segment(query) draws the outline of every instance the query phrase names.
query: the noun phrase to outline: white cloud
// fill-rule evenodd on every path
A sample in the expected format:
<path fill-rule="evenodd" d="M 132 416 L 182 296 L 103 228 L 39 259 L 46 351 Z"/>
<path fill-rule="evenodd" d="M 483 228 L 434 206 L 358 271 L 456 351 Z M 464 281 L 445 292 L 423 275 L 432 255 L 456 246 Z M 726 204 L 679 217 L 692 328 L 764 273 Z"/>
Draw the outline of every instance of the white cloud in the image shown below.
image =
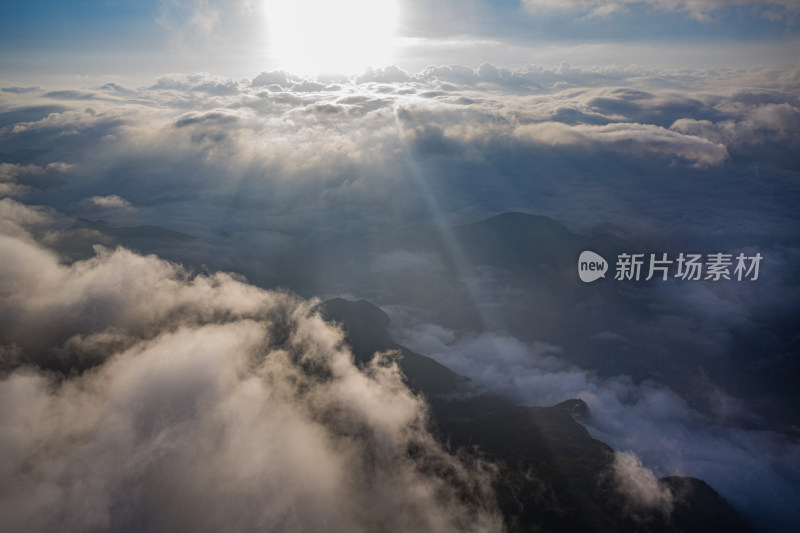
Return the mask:
<path fill-rule="evenodd" d="M 542 123 L 528 126 L 520 126 L 515 133 L 521 138 L 528 139 L 534 142 L 554 146 L 573 146 L 587 148 L 602 146 L 609 146 L 616 150 L 639 156 L 657 156 L 669 158 L 675 157 L 686 161 L 695 166 L 719 165 L 728 158 L 728 153 L 724 145 L 714 143 L 703 138 L 686 135 L 675 135 L 675 132 L 657 126 L 632 123 L 614 123 L 602 126 L 579 125 L 570 127 L 559 123 Z"/>
<path fill-rule="evenodd" d="M 628 501 L 633 508 L 656 510 L 667 516 L 673 511 L 674 497 L 668 487 L 660 485 L 653 471 L 643 466 L 641 460 L 632 452 L 616 452 L 614 459 L 614 476 L 619 491 L 626 496 Z"/>
<path fill-rule="evenodd" d="M 459 333 L 434 323 L 419 324 L 417 316 L 393 312 L 394 339 L 415 351 L 426 354 L 459 373 L 469 377 L 480 387 L 497 392 L 521 405 L 552 405 L 571 398 L 580 398 L 586 402 L 591 416 L 581 421 L 594 437 L 623 452 L 616 454 L 615 467 L 618 488 L 629 497 L 632 510 L 655 507 L 667 513 L 673 500 L 668 490 L 657 484 L 657 476 L 678 475 L 697 477 L 708 483 L 741 511 L 774 528 L 785 527 L 800 518 L 791 503 L 796 493 L 795 484 L 799 478 L 800 445 L 779 433 L 724 424 L 724 418 L 734 415 L 739 406 L 733 397 L 721 397 L 727 411 L 716 416 L 700 413 L 669 388 L 650 381 L 636 383 L 628 376 L 603 377 L 570 363 L 562 348 L 538 342 L 531 344 L 501 332 Z"/>
<path fill-rule="evenodd" d="M 99 208 L 106 209 L 132 209 L 132 204 L 120 196 L 111 194 L 113 195 L 101 196 L 93 196 L 88 200 L 91 204 Z"/>
<path fill-rule="evenodd" d="M 367 68 L 364 73 L 361 74 L 355 78 L 355 83 L 369 83 L 373 82 L 382 83 L 400 83 L 409 81 L 411 79 L 408 73 L 395 66 L 389 66 L 382 69 Z"/>
<path fill-rule="evenodd" d="M 59 220 L 61 216 L 53 210 L 38 206 L 28 206 L 10 198 L 0 198 L 0 233 L 28 239 L 30 238 L 30 233 L 46 229 L 50 227 L 55 220 Z"/>
<path fill-rule="evenodd" d="M 729 119 L 716 122 L 686 118 L 677 120 L 670 126 L 671 130 L 698 137 L 717 143 L 721 143 L 745 155 L 757 157 L 759 152 L 769 154 L 777 165 L 783 163 L 791 169 L 797 165 L 781 156 L 781 152 L 785 152 L 800 141 L 800 107 L 786 102 L 760 102 L 759 98 L 767 98 L 771 95 L 760 95 L 752 97 L 741 95 L 739 101 L 719 103 L 720 108 L 729 110 L 733 116 Z"/>
<path fill-rule="evenodd" d="M 5 373 L 0 380 L 0 494 L 0 525 L 6 530 L 65 531 L 146 529 L 150 531 L 218 531 L 222 529 L 304 531 L 326 528 L 333 531 L 498 531 L 502 525 L 490 501 L 465 501 L 458 494 L 461 486 L 487 498 L 491 471 L 477 463 L 469 465 L 446 453 L 426 430 L 426 406 L 404 386 L 396 367 L 381 358 L 363 372 L 355 367 L 338 330 L 325 324 L 314 310 L 314 303 L 252 287 L 227 275 L 191 276 L 170 263 L 122 250 L 103 252 L 91 260 L 62 267 L 54 255 L 18 238 L 2 236 L 0 246 L 9 266 L 0 276 L 0 335 Z M 449 471 L 451 482 L 432 474 L 408 456 L 409 445 L 418 450 L 425 464 Z M 58 380 L 34 367 L 76 369 Z M 7 371 L 23 360 L 36 366 Z"/>
<path fill-rule="evenodd" d="M 643 6 L 662 11 L 685 12 L 698 19 L 707 19 L 711 14 L 724 8 L 735 6 L 756 7 L 764 10 L 763 16 L 772 18 L 776 15 L 772 10 L 776 8 L 782 8 L 790 12 L 796 12 L 800 8 L 797 3 L 792 0 L 599 0 L 522 0 L 523 7 L 532 13 L 560 10 L 579 10 L 587 12 L 592 16 L 607 16 L 618 11 Z"/>

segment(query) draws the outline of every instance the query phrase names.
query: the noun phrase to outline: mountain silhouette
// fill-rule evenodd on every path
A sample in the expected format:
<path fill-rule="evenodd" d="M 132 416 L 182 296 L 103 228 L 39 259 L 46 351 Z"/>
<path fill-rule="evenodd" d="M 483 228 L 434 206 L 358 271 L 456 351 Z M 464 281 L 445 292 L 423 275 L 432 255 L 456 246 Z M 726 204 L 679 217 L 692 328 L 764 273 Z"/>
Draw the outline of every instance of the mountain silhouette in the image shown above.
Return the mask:
<path fill-rule="evenodd" d="M 497 502 L 509 531 L 588 532 L 706 532 L 710 531 L 747 532 L 749 527 L 730 505 L 708 485 L 697 479 L 673 476 L 660 479 L 659 485 L 673 494 L 674 504 L 669 514 L 657 509 L 631 511 L 628 501 L 616 488 L 613 476 L 614 452 L 609 446 L 593 438 L 575 419 L 591 416 L 585 402 L 571 398 L 551 407 L 519 406 L 491 392 L 477 389 L 470 381 L 431 359 L 395 343 L 388 332 L 389 318 L 381 309 L 364 300 L 353 302 L 337 298 L 321 304 L 322 316 L 341 327 L 359 365 L 365 364 L 379 351 L 399 352 L 397 362 L 410 388 L 427 399 L 431 407 L 432 428 L 439 439 L 453 449 L 465 450 L 498 466 L 494 485 Z"/>

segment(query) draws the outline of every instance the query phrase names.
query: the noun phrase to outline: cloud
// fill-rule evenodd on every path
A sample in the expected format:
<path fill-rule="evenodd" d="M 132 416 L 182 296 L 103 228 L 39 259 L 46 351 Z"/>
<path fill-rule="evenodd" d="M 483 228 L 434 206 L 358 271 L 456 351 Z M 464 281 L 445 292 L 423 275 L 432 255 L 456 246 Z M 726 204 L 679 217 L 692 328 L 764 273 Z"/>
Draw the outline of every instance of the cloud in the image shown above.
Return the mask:
<path fill-rule="evenodd" d="M 101 196 L 93 196 L 87 200 L 94 206 L 101 209 L 132 209 L 132 204 L 120 196 L 111 194 L 113 195 Z"/>
<path fill-rule="evenodd" d="M 350 230 L 352 215 L 375 230 L 431 218 L 436 208 L 459 222 L 522 207 L 572 213 L 583 224 L 606 222 L 641 226 L 641 204 L 652 204 L 657 189 L 662 207 L 648 212 L 686 235 L 688 221 L 716 191 L 738 180 L 747 188 L 746 165 L 792 168 L 791 146 L 797 143 L 791 108 L 796 108 L 796 73 L 786 69 L 707 71 L 654 71 L 632 67 L 528 67 L 511 69 L 485 64 L 475 69 L 455 65 L 432 67 L 393 82 L 324 83 L 283 73 L 264 73 L 247 83 L 199 73 L 164 77 L 152 86 L 131 90 L 88 89 L 93 99 L 78 101 L 35 93 L 14 96 L 18 110 L 59 104 L 64 108 L 41 115 L 24 113 L 0 131 L 7 152 L 37 154 L 23 163 L 43 168 L 56 161 L 73 164 L 70 182 L 42 196 L 37 183 L 19 183 L 34 189 L 13 190 L 14 195 L 36 193 L 36 200 L 76 217 L 93 217 L 96 207 L 81 203 L 85 198 L 115 194 L 137 206 L 139 223 L 156 224 L 211 240 L 222 234 L 254 237 L 267 225 L 285 235 L 311 227 L 333 232 Z M 273 270 L 236 257 L 235 251 L 226 265 L 217 257 L 200 259 L 199 263 L 246 272 L 249 277 Z M 253 245 L 247 253 L 271 261 L 279 251 Z M 730 219 L 742 217 L 740 204 L 732 202 L 720 206 Z M 679 190 L 692 192 L 666 206 Z M 627 191 L 625 195 L 609 194 L 610 186 Z M 595 168 L 604 168 L 602 182 L 595 177 Z M 748 197 L 769 195 L 768 188 Z"/>
<path fill-rule="evenodd" d="M 12 199 L 8 198 L 0 199 L 0 213 L 4 222 L 7 222 L 27 228 L 44 226 L 50 223 L 51 219 L 47 213 L 48 209 L 37 206 L 28 206 Z"/>
<path fill-rule="evenodd" d="M 29 164 L 0 163 L 0 197 L 23 197 L 30 193 L 36 188 L 42 188 L 55 185 L 60 182 L 60 175 L 70 170 L 70 165 L 60 162 L 40 166 Z"/>
<path fill-rule="evenodd" d="M 516 133 L 517 137 L 552 146 L 581 146 L 587 148 L 598 146 L 610 146 L 616 149 L 645 157 L 653 155 L 670 158 L 677 157 L 699 167 L 722 164 L 728 157 L 728 153 L 724 145 L 714 143 L 699 137 L 681 135 L 677 136 L 670 131 L 656 126 L 631 123 L 619 123 L 600 126 L 587 125 L 569 126 L 557 123 L 540 123 L 532 126 L 521 126 Z"/>
<path fill-rule="evenodd" d="M 388 67 L 381 69 L 368 68 L 360 75 L 355 78 L 355 83 L 400 83 L 409 81 L 410 77 L 408 73 L 395 66 L 388 66 Z"/>
<path fill-rule="evenodd" d="M 23 94 L 35 92 L 40 91 L 40 87 L 4 87 L 1 89 L 3 93 L 4 92 L 18 94 Z"/>
<path fill-rule="evenodd" d="M 450 326 L 415 328 L 411 347 L 522 403 L 551 404 L 579 395 L 591 406 L 593 435 L 623 450 L 631 450 L 659 475 L 681 473 L 700 476 L 747 512 L 784 518 L 797 483 L 796 448 L 753 418 L 749 408 L 762 406 L 792 373 L 781 372 L 752 406 L 735 396 L 747 386 L 718 390 L 714 373 L 758 366 L 782 369 L 793 348 L 783 331 L 794 330 L 797 209 L 798 74 L 793 68 L 662 71 L 636 67 L 502 67 L 484 63 L 479 68 L 440 64 L 412 74 L 393 68 L 369 71 L 356 80 L 308 79 L 281 72 L 265 72 L 250 80 L 233 80 L 200 73 L 171 75 L 136 90 L 105 86 L 73 91 L 4 92 L 0 121 L 0 183 L 12 197 L 0 200 L 3 263 L 0 355 L 7 378 L 50 416 L 71 419 L 59 397 L 109 406 L 103 383 L 147 385 L 114 361 L 172 361 L 170 354 L 195 333 L 229 356 L 236 370 L 198 346 L 203 368 L 219 369 L 220 382 L 202 373 L 193 379 L 208 385 L 209 398 L 189 387 L 174 404 L 204 405 L 214 414 L 231 398 L 231 371 L 242 384 L 263 370 L 259 342 L 240 344 L 262 330 L 275 337 L 283 322 L 315 324 L 311 312 L 293 322 L 287 318 L 302 303 L 243 283 L 237 276 L 194 272 L 236 271 L 261 286 L 285 286 L 307 295 L 351 294 L 385 304 L 430 304 L 417 312 L 457 321 L 476 309 L 544 329 L 529 316 L 513 315 L 519 301 L 535 302 L 526 286 L 512 284 L 502 268 L 469 267 L 448 235 L 450 225 L 512 210 L 549 215 L 571 226 L 685 246 L 769 252 L 759 289 L 695 286 L 658 292 L 632 317 L 603 313 L 596 297 L 577 309 L 556 306 L 535 311 L 553 331 L 578 314 L 598 327 L 590 350 L 576 352 L 551 339 L 535 344 L 498 331 L 466 335 Z M 150 516 L 146 494 L 161 481 L 154 470 L 137 482 L 94 471 L 88 455 L 125 439 L 102 430 L 119 426 L 136 438 L 121 448 L 134 462 L 152 449 L 176 459 L 177 479 L 187 479 L 189 460 L 158 447 L 173 440 L 166 418 L 186 427 L 203 442 L 219 442 L 247 457 L 203 409 L 171 408 L 169 398 L 163 411 L 139 416 L 105 406 L 83 433 L 65 429 L 30 439 L 53 468 L 27 480 L 23 494 L 39 504 L 51 498 L 55 509 L 67 508 L 63 489 L 88 480 L 120 509 L 123 494 L 143 495 L 129 513 Z M 156 225 L 198 237 L 146 248 L 185 267 L 116 248 L 113 237 L 71 227 L 73 218 L 98 216 L 96 199 L 105 207 L 132 205 L 137 209 L 103 209 L 103 217 L 116 226 Z M 197 450 L 213 471 L 200 469 L 191 487 L 234 487 L 248 477 L 227 477 L 210 450 Z M 330 464 L 366 466 L 342 458 L 326 423 L 303 418 L 297 431 L 327 436 L 310 444 L 334 456 Z M 694 393 L 716 398 L 703 413 L 665 382 L 682 382 L 699 367 L 709 375 Z M 422 411 L 399 391 L 391 419 L 396 428 L 418 427 Z M 313 403 L 292 404 L 288 397 L 254 385 L 253 399 L 305 417 Z M 615 368 L 644 368 L 652 383 L 613 373 L 596 376 L 589 364 L 594 356 Z M 170 513 L 190 503 L 214 509 L 194 488 L 170 504 Z M 309 343 L 327 371 L 347 356 Z M 23 363 L 64 375 L 79 369 L 83 375 L 52 382 L 42 372 L 18 368 Z M 372 410 L 346 415 L 378 435 Z M 77 240 L 83 253 L 58 256 L 41 245 L 63 249 Z M 344 381 L 371 397 L 370 380 Z M 350 509 L 326 491 L 316 501 Z M 254 452 L 261 462 L 243 462 L 251 472 L 270 461 Z M 783 404 L 774 412 L 789 420 L 794 409 Z M 246 499 L 240 502 L 247 521 L 255 517 Z M 44 442 L 64 443 L 65 458 Z M 302 376 L 292 360 L 280 370 Z M 272 382 L 293 391 L 276 373 Z M 271 494 L 258 479 L 250 485 Z M 190 445 L 176 437 L 176 451 Z M 272 431 L 252 422 L 261 435 Z M 94 255 L 92 244 L 107 246 Z"/>
<path fill-rule="evenodd" d="M 799 10 L 797 4 L 791 0 L 638 0 L 603 0 L 599 2 L 587 0 L 523 0 L 522 4 L 525 9 L 532 13 L 544 12 L 558 10 L 578 10 L 589 13 L 592 17 L 604 17 L 624 10 L 633 9 L 644 6 L 659 11 L 689 13 L 692 17 L 702 20 L 706 20 L 714 13 L 726 8 L 735 7 L 748 7 L 757 8 L 763 17 L 772 18 L 776 16 L 775 12 L 776 8 L 789 13 L 795 13 Z"/>
<path fill-rule="evenodd" d="M 59 220 L 63 217 L 54 210 L 39 206 L 29 206 L 10 198 L 0 198 L 0 230 L 3 234 L 10 235 L 32 240 L 29 234 L 49 229 L 53 226 L 55 221 Z"/>
<path fill-rule="evenodd" d="M 800 108 L 795 104 L 787 102 L 771 102 L 766 99 L 776 95 L 762 94 L 760 95 L 742 95 L 733 102 L 720 105 L 729 108 L 735 108 L 737 117 L 715 122 L 690 118 L 679 119 L 670 126 L 671 130 L 703 138 L 713 142 L 723 143 L 736 149 L 740 156 L 748 160 L 768 157 L 774 164 L 797 170 L 798 165 L 795 159 L 784 157 L 790 144 L 795 144 L 800 141 Z"/>
<path fill-rule="evenodd" d="M 238 119 L 237 115 L 228 113 L 224 111 L 214 111 L 201 114 L 195 113 L 189 113 L 178 118 L 175 122 L 175 128 L 181 128 L 201 124 L 212 126 L 215 125 L 224 125 L 236 123 Z"/>
<path fill-rule="evenodd" d="M 615 468 L 618 490 L 628 495 L 632 513 L 654 508 L 666 513 L 674 501 L 668 490 L 655 483 L 658 476 L 681 475 L 703 479 L 748 517 L 771 530 L 785 530 L 800 519 L 792 503 L 800 480 L 800 471 L 797 467 L 800 448 L 793 438 L 774 431 L 752 428 L 752 420 L 741 425 L 727 421 L 736 418 L 735 410 L 748 411 L 737 400 L 718 391 L 727 411 L 713 415 L 700 412 L 670 388 L 650 380 L 636 382 L 627 375 L 602 376 L 569 362 L 569 354 L 561 347 L 541 342 L 527 343 L 502 332 L 457 332 L 434 322 L 421 324 L 417 315 L 409 315 L 406 309 L 393 309 L 394 339 L 415 351 L 426 354 L 459 373 L 469 377 L 479 386 L 497 392 L 521 405 L 553 405 L 570 398 L 582 398 L 589 407 L 590 417 L 581 421 L 593 436 L 616 449 Z"/>
<path fill-rule="evenodd" d="M 287 249 L 259 236 L 268 233 L 282 240 L 346 233 L 362 228 L 378 231 L 441 217 L 458 223 L 513 209 L 570 214 L 578 224 L 611 223 L 642 228 L 642 206 L 647 204 L 648 227 L 671 227 L 676 234 L 689 235 L 708 199 L 720 190 L 781 205 L 788 197 L 747 179 L 748 165 L 761 165 L 770 173 L 797 163 L 790 149 L 797 141 L 792 109 L 796 109 L 797 77 L 793 69 L 663 71 L 629 67 L 526 67 L 514 69 L 485 64 L 477 68 L 455 65 L 434 66 L 412 74 L 391 67 L 348 82 L 310 80 L 284 72 L 264 72 L 250 81 L 233 80 L 202 73 L 170 75 L 139 89 L 111 90 L 107 87 L 82 90 L 92 98 L 77 101 L 55 92 L 16 94 L 0 136 L 8 154 L 27 154 L 25 161 L 5 158 L 6 165 L 70 164 L 69 177 L 55 190 L 29 179 L 8 181 L 9 194 L 26 194 L 73 217 L 92 218 L 98 208 L 84 199 L 115 194 L 137 207 L 135 220 L 130 211 L 104 214 L 113 224 L 156 224 L 200 237 L 204 249 L 159 251 L 177 260 L 246 273 L 253 280 L 279 275 L 275 264 Z M 741 202 L 720 202 L 713 225 L 736 219 L 756 220 Z M 209 252 L 209 247 L 227 250 L 226 256 Z"/>
<path fill-rule="evenodd" d="M 426 406 L 405 387 L 395 365 L 380 357 L 363 372 L 355 367 L 339 331 L 323 322 L 312 303 L 285 294 L 258 289 L 226 274 L 192 275 L 167 261 L 122 250 L 100 252 L 94 259 L 61 266 L 57 257 L 33 244 L 5 234 L 0 242 L 8 266 L 0 279 L 2 362 L 0 432 L 0 522 L 4 529 L 83 531 L 87 529 L 173 531 L 218 531 L 234 524 L 237 530 L 309 531 L 324 527 L 338 531 L 492 531 L 503 527 L 491 500 L 489 465 L 464 462 L 445 451 L 426 430 Z M 44 371 L 57 368 L 59 376 Z"/>
<path fill-rule="evenodd" d="M 649 510 L 656 510 L 666 516 L 672 512 L 674 501 L 673 495 L 668 487 L 661 485 L 653 472 L 642 465 L 641 461 L 633 452 L 617 452 L 614 457 L 613 470 L 615 480 L 619 491 L 626 496 L 631 506 Z"/>
<path fill-rule="evenodd" d="M 268 72 L 263 72 L 256 76 L 251 82 L 252 86 L 259 87 L 274 85 L 281 87 L 289 87 L 292 83 L 292 75 L 284 71 L 272 71 Z M 297 81 L 300 81 L 300 78 L 296 78 Z"/>

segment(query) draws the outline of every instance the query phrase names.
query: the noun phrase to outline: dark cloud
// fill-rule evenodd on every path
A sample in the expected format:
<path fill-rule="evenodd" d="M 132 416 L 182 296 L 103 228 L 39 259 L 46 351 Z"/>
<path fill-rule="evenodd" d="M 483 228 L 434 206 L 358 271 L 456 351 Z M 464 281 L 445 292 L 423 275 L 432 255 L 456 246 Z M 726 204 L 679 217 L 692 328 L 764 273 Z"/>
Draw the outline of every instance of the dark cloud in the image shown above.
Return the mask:
<path fill-rule="evenodd" d="M 88 91 L 72 90 L 60 90 L 58 91 L 51 91 L 44 94 L 44 96 L 51 98 L 63 100 L 89 100 L 95 97 L 94 93 Z"/>
<path fill-rule="evenodd" d="M 19 94 L 22 94 L 36 92 L 42 90 L 38 87 L 4 87 L 1 89 L 3 93 L 4 92 Z"/>
<path fill-rule="evenodd" d="M 175 121 L 175 128 L 181 128 L 200 124 L 207 125 L 226 125 L 236 123 L 238 120 L 238 116 L 224 112 L 209 112 L 203 114 L 189 113 L 179 118 Z"/>
<path fill-rule="evenodd" d="M 38 120 L 52 113 L 60 113 L 66 110 L 66 107 L 59 105 L 37 105 L 33 106 L 12 107 L 9 109 L 4 109 L 0 114 L 0 126 L 4 127 L 13 124 L 21 122 L 28 122 Z"/>

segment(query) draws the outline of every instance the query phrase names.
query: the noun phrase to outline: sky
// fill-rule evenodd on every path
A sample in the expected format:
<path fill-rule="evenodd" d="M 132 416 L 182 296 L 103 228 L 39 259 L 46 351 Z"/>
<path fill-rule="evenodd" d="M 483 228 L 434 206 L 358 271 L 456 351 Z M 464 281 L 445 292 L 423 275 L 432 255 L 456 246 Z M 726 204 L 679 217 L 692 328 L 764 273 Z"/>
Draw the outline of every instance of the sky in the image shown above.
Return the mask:
<path fill-rule="evenodd" d="M 412 0 L 316 2 L 312 0 L 289 3 L 249 0 L 168 0 L 133 2 L 106 1 L 2 3 L 0 71 L 4 80 L 34 84 L 49 80 L 74 86 L 88 81 L 115 80 L 138 84 L 167 73 L 200 71 L 228 77 L 251 77 L 260 71 L 282 69 L 305 75 L 331 71 L 352 75 L 369 66 L 376 68 L 394 65 L 412 72 L 436 64 L 463 64 L 475 67 L 484 62 L 511 67 L 534 64 L 552 67 L 564 62 L 579 66 L 607 64 L 665 67 L 728 67 L 794 63 L 798 39 L 798 6 L 794 1 L 650 0 L 638 2 L 625 0 L 552 2 L 546 1 L 416 1 Z"/>
<path fill-rule="evenodd" d="M 702 477 L 759 527 L 788 532 L 800 524 L 798 351 L 800 236 L 800 4 L 794 1 L 698 0 L 295 2 L 184 0 L 109 2 L 6 1 L 0 9 L 0 406 L 0 524 L 34 530 L 155 529 L 219 530 L 236 516 L 245 530 L 275 523 L 289 532 L 332 522 L 351 532 L 401 519 L 401 530 L 501 530 L 496 508 L 463 508 L 453 487 L 415 469 L 400 450 L 413 443 L 462 483 L 485 488 L 489 466 L 457 461 L 425 428 L 425 405 L 385 366 L 359 371 L 341 344 L 341 333 L 314 314 L 315 298 L 366 298 L 389 313 L 394 339 L 522 405 L 550 405 L 578 396 L 590 406 L 589 432 L 616 449 L 620 463 L 654 474 Z M 528 234 L 549 243 L 582 243 L 617 252 L 763 254 L 758 281 L 624 282 L 607 279 L 579 286 L 574 259 L 542 258 L 524 247 Z M 323 383 L 303 374 L 296 360 L 308 358 L 336 377 Z M 470 225 L 511 211 L 548 219 L 510 217 L 479 227 Z M 270 457 L 282 459 L 266 479 L 253 476 Z M 352 472 L 368 472 L 386 482 L 377 487 Z M 291 502 L 307 498 L 316 504 L 300 514 Z M 203 508 L 192 520 L 177 524 L 190 508 Z M 269 494 L 274 505 L 259 509 L 260 494 Z M 351 502 L 372 502 L 366 517 Z M 387 465 L 373 473 L 371 453 Z M 314 416 L 326 408 L 335 423 Z"/>

